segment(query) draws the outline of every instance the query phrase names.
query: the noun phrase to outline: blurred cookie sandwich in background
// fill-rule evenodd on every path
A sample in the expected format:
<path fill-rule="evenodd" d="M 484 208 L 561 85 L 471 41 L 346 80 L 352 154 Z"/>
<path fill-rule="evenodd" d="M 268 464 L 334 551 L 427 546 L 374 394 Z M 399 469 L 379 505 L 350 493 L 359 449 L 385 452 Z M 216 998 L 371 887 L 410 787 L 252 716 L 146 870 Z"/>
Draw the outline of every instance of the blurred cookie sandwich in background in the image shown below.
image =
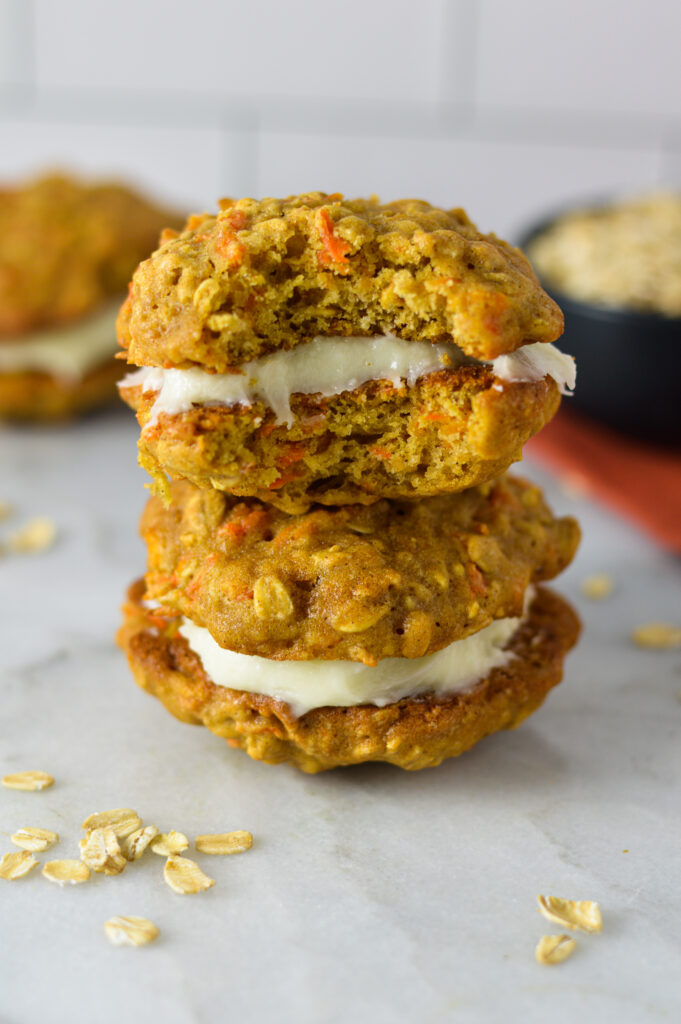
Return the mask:
<path fill-rule="evenodd" d="M 134 267 L 156 247 L 162 228 L 177 223 L 177 215 L 157 206 L 125 186 L 114 183 L 89 183 L 55 173 L 20 185 L 0 187 L 0 418 L 38 420 L 69 417 L 111 401 L 122 369 L 116 361 L 116 317 Z"/>

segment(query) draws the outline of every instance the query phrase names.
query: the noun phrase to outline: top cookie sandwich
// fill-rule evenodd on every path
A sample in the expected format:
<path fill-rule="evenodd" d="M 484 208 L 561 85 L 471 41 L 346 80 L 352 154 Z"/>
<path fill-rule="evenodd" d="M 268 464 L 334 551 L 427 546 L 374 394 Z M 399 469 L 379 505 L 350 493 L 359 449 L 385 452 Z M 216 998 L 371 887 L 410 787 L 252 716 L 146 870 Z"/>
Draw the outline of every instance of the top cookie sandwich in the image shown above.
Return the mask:
<path fill-rule="evenodd" d="M 115 317 L 134 267 L 155 248 L 161 228 L 178 219 L 124 186 L 113 183 L 87 183 L 54 173 L 19 186 L 0 189 L 0 415 L 37 417 L 69 413 L 92 404 L 115 388 Z"/>
<path fill-rule="evenodd" d="M 335 504 L 432 495 L 460 490 L 498 475 L 519 455 L 522 444 L 552 416 L 573 373 L 571 361 L 549 345 L 562 333 L 562 313 L 541 287 L 523 253 L 492 235 L 482 235 L 461 210 L 441 210 L 419 201 L 344 200 L 342 196 L 312 193 L 283 200 L 222 200 L 217 216 L 198 215 L 139 267 L 118 321 L 119 338 L 130 363 L 143 368 L 125 380 L 122 395 L 136 410 L 142 427 L 141 460 L 162 485 L 166 475 L 267 501 L 289 512 L 302 512 L 313 502 Z"/>

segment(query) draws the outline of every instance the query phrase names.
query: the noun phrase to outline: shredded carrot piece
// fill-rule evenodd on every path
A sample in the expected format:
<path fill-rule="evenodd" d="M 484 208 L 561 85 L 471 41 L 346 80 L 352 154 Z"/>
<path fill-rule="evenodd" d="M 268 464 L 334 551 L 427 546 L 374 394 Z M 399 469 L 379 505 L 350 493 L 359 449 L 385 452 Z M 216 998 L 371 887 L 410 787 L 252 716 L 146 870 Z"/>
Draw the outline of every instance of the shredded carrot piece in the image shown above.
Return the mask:
<path fill-rule="evenodd" d="M 216 237 L 214 248 L 225 259 L 230 266 L 236 266 L 241 263 L 246 252 L 246 248 L 237 238 L 235 232 L 226 224 Z"/>
<path fill-rule="evenodd" d="M 496 487 L 492 492 L 489 499 L 492 505 L 507 505 L 514 509 L 522 509 L 522 504 L 514 493 L 503 487 Z"/>
<path fill-rule="evenodd" d="M 188 218 L 186 224 L 186 230 L 193 230 L 200 226 L 204 223 L 207 218 L 205 214 L 191 214 Z"/>
<path fill-rule="evenodd" d="M 269 490 L 275 490 L 294 480 L 299 478 L 300 474 L 296 471 L 287 474 L 283 474 L 271 484 L 267 486 Z"/>
<path fill-rule="evenodd" d="M 198 574 L 194 579 L 189 585 L 185 587 L 185 592 L 189 597 L 193 597 L 201 585 L 202 574 Z"/>
<path fill-rule="evenodd" d="M 327 209 L 323 208 L 319 212 L 319 220 L 322 249 L 319 254 L 319 261 L 321 265 L 327 267 L 335 264 L 348 265 L 347 254 L 352 249 L 349 243 L 334 234 L 334 223 Z"/>
<path fill-rule="evenodd" d="M 279 530 L 274 540 L 274 547 L 279 548 L 290 541 L 296 541 L 313 534 L 316 530 L 309 519 L 302 524 L 286 526 Z"/>
<path fill-rule="evenodd" d="M 159 244 L 162 245 L 172 240 L 173 240 L 179 236 L 179 232 L 171 228 L 167 227 L 161 230 L 159 240 Z"/>
<path fill-rule="evenodd" d="M 158 630 L 162 631 L 168 626 L 168 617 L 162 615 L 149 612 L 147 615 L 147 621 Z"/>
<path fill-rule="evenodd" d="M 302 460 L 305 454 L 305 448 L 301 445 L 290 444 L 287 449 L 277 460 L 277 467 L 286 467 Z"/>
<path fill-rule="evenodd" d="M 228 224 L 233 231 L 237 231 L 242 229 L 246 226 L 247 220 L 247 216 L 243 210 L 238 210 L 232 209 L 218 215 L 218 221 L 222 224 Z"/>
<path fill-rule="evenodd" d="M 392 455 L 390 451 L 383 447 L 373 446 L 369 448 L 371 453 L 377 457 L 388 460 L 391 459 Z"/>
<path fill-rule="evenodd" d="M 424 420 L 429 421 L 441 422 L 445 422 L 449 421 L 450 417 L 446 414 L 442 413 L 434 412 L 432 413 L 426 413 L 423 417 Z"/>
<path fill-rule="evenodd" d="M 484 577 L 475 564 L 469 562 L 467 566 L 467 570 L 470 586 L 474 594 L 481 596 L 485 596 L 487 593 L 487 586 Z"/>
<path fill-rule="evenodd" d="M 482 319 L 482 324 L 486 330 L 493 334 L 500 334 L 504 328 L 505 315 L 509 305 L 509 299 L 501 293 L 497 293 L 493 295 L 484 295 L 482 301 L 484 305 L 485 309 Z"/>
<path fill-rule="evenodd" d="M 240 519 L 230 521 L 222 525 L 219 529 L 219 533 L 228 532 L 235 541 L 239 542 L 251 533 L 255 531 L 265 524 L 268 518 L 268 513 L 262 509 L 253 509 Z"/>

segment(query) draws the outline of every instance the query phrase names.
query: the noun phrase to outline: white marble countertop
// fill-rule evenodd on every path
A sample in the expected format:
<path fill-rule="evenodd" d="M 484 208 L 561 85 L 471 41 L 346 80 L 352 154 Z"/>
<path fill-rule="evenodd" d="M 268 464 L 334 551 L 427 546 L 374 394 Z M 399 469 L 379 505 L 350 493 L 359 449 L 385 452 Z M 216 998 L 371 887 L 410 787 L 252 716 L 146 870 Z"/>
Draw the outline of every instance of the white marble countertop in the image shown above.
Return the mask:
<path fill-rule="evenodd" d="M 257 764 L 204 730 L 179 724 L 136 686 L 113 639 L 124 588 L 143 568 L 144 553 L 135 525 L 145 497 L 144 476 L 135 464 L 136 426 L 123 410 L 59 429 L 0 429 L 0 497 L 16 506 L 14 519 L 0 524 L 0 537 L 34 515 L 48 515 L 59 527 L 59 540 L 49 552 L 0 559 L 0 774 L 33 767 L 48 770 L 57 782 L 42 794 L 0 790 L 0 854 L 12 848 L 9 837 L 18 826 L 35 825 L 59 831 L 63 841 L 41 858 L 76 856 L 80 822 L 91 811 L 124 805 L 135 807 L 146 822 L 194 834 L 244 828 L 254 832 L 254 848 L 238 858 L 196 857 L 218 884 L 206 894 L 178 897 L 161 880 L 162 860 L 150 853 L 115 879 L 97 875 L 89 884 L 62 890 L 34 874 L 13 883 L 0 882 L 0 1020 L 5 1024 L 106 1024 L 149 1017 L 171 1024 L 230 1020 L 306 1024 L 538 1021 L 650 1022 L 681 1020 L 681 653 L 637 650 L 627 636 L 641 622 L 681 619 L 681 565 L 607 511 L 568 496 L 534 465 L 523 469 L 544 485 L 554 509 L 579 515 L 585 534 L 580 554 L 558 586 L 578 607 L 587 625 L 580 646 L 569 659 L 565 681 L 522 729 L 489 738 L 464 757 L 415 775 L 377 764 L 307 778 L 288 767 Z M 600 901 L 604 918 L 603 935 L 580 937 L 574 957 L 556 968 L 538 966 L 532 951 L 541 934 L 555 930 L 534 909 L 538 892 Z M 110 947 L 102 931 L 105 919 L 116 914 L 148 915 L 163 932 L 157 943 L 142 949 Z M 580 580 L 593 571 L 612 573 L 618 589 L 608 602 L 587 602 L 579 592 Z"/>

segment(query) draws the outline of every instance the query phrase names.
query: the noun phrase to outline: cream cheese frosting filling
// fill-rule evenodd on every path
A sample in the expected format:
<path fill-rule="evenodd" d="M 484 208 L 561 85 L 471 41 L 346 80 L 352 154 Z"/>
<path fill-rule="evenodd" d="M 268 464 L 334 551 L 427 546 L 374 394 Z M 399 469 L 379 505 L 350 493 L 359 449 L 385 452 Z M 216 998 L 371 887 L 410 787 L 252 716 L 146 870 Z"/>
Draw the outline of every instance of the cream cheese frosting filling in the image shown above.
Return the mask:
<path fill-rule="evenodd" d="M 77 380 L 81 378 L 92 368 L 102 363 L 116 352 L 116 336 L 115 323 L 121 300 L 117 299 L 91 315 L 68 324 L 47 328 L 9 339 L 0 339 L 0 373 L 43 372 L 58 378 Z"/>
<path fill-rule="evenodd" d="M 153 426 L 162 412 L 174 415 L 188 411 L 195 405 L 250 405 L 259 399 L 273 410 L 279 423 L 290 425 L 294 422 L 289 400 L 292 394 L 318 394 L 327 397 L 356 389 L 368 381 L 388 380 L 398 387 L 403 381 L 411 386 L 421 377 L 437 371 L 462 365 L 489 365 L 498 378 L 509 381 L 537 381 L 549 374 L 564 394 L 575 386 L 575 368 L 574 359 L 546 342 L 527 345 L 513 354 L 501 356 L 486 364 L 466 356 L 456 344 L 435 345 L 427 342 L 406 341 L 391 335 L 370 337 L 318 337 L 309 343 L 284 352 L 278 352 L 244 364 L 235 373 L 211 374 L 196 368 L 186 370 L 143 367 L 127 375 L 119 385 L 124 388 L 141 386 L 145 392 L 157 392 L 148 426 Z"/>
<path fill-rule="evenodd" d="M 263 695 L 286 702 L 296 718 L 315 708 L 328 706 L 345 707 L 367 704 L 382 707 L 407 697 L 415 697 L 427 692 L 441 697 L 469 689 L 495 668 L 507 665 L 515 656 L 506 646 L 527 614 L 535 593 L 534 587 L 527 587 L 523 617 L 497 619 L 485 628 L 434 653 L 418 658 L 386 658 L 371 666 L 345 660 L 284 661 L 237 653 L 221 647 L 208 630 L 184 618 L 179 631 L 200 659 L 207 675 L 216 685 Z"/>

